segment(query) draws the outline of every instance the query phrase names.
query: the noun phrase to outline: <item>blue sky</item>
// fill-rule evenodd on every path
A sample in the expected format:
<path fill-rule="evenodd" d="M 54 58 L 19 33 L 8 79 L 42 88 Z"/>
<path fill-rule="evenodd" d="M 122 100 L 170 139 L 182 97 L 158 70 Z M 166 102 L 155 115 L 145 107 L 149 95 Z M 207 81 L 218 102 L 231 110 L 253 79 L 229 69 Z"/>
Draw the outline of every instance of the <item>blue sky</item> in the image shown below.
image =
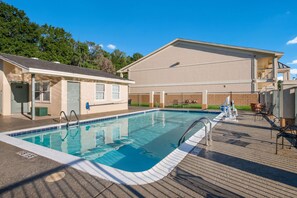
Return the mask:
<path fill-rule="evenodd" d="M 47 23 L 54 26 L 61 27 L 72 34 L 75 39 L 82 41 L 93 41 L 99 44 L 102 44 L 105 50 L 113 51 L 106 46 L 111 48 L 115 47 L 125 52 L 129 55 L 139 52 L 145 55 L 166 44 L 176 38 L 181 38 L 227 44 L 272 50 L 284 52 L 285 54 L 281 61 L 286 64 L 296 62 L 296 64 L 289 64 L 292 68 L 296 68 L 293 73 L 297 75 L 297 1 L 295 0 L 250 0 L 246 1 L 224 0 L 186 0 L 182 1 L 172 0 L 126 0 L 101 1 L 97 0 L 32 0 L 28 1 L 20 0 L 5 0 L 3 1 L 25 11 L 31 20 L 39 24 Z M 287 44 L 290 39 L 292 44 Z"/>

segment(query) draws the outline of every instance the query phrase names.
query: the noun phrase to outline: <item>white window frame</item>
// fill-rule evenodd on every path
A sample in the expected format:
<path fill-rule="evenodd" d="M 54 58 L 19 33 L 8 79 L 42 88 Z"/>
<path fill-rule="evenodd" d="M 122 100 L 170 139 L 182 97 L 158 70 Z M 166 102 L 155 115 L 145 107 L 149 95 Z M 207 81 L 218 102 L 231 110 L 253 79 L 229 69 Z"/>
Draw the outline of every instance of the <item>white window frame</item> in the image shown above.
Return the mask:
<path fill-rule="evenodd" d="M 120 85 L 118 84 L 112 84 L 111 89 L 112 87 L 111 93 L 112 91 L 112 100 L 120 100 L 121 98 L 121 92 Z M 117 92 L 118 94 L 118 98 L 114 98 L 113 95 L 115 92 L 114 93 L 113 88 L 114 86 L 118 86 L 118 92 Z"/>
<path fill-rule="evenodd" d="M 49 81 L 36 81 L 35 84 L 35 93 L 38 92 L 40 92 L 40 100 L 36 99 L 35 95 L 34 94 L 35 100 L 36 102 L 41 103 L 51 103 L 51 82 Z M 49 100 L 45 100 L 45 102 L 43 98 L 44 98 L 43 84 L 45 83 L 48 83 L 49 85 Z M 39 89 L 40 87 L 39 91 L 36 91 L 36 83 L 39 83 Z"/>
<path fill-rule="evenodd" d="M 95 101 L 105 101 L 106 99 L 106 84 L 102 83 L 95 83 Z M 103 85 L 104 90 L 103 91 L 103 99 L 97 99 L 97 91 L 98 93 L 97 89 L 97 85 Z"/>

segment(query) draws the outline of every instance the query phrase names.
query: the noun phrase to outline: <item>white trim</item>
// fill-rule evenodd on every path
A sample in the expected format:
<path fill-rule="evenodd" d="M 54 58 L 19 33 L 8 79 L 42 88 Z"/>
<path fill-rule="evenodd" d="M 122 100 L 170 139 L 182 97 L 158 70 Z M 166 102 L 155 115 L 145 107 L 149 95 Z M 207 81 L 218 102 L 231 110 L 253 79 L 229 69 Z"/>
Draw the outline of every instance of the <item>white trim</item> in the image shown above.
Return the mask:
<path fill-rule="evenodd" d="M 106 101 L 106 84 L 105 83 L 95 83 L 95 103 L 98 102 L 102 102 Z M 99 85 L 103 85 L 104 87 L 103 95 L 103 99 L 97 99 L 97 84 Z"/>
<path fill-rule="evenodd" d="M 77 78 L 88 79 L 102 81 L 110 82 L 114 82 L 128 84 L 132 84 L 136 83 L 134 81 L 126 80 L 117 79 L 111 78 L 101 77 L 88 75 L 73 73 L 57 71 L 49 70 L 39 69 L 33 68 L 29 68 L 29 73 L 41 74 L 55 76 L 69 77 L 73 78 Z"/>
<path fill-rule="evenodd" d="M 111 92 L 111 97 L 113 101 L 117 101 L 121 100 L 121 90 L 120 85 L 116 84 L 112 84 L 111 89 L 112 89 Z M 119 98 L 113 98 L 113 92 L 114 94 L 113 90 L 113 86 L 118 86 L 118 90 Z"/>
<path fill-rule="evenodd" d="M 205 134 L 205 128 L 203 127 L 198 131 L 179 147 L 173 151 L 152 168 L 146 171 L 140 172 L 131 172 L 125 171 L 101 164 L 88 161 L 76 156 L 75 156 L 38 145 L 19 139 L 8 136 L 6 135 L 14 132 L 8 132 L 0 134 L 0 141 L 7 143 L 20 148 L 24 149 L 62 164 L 66 164 L 76 169 L 90 174 L 94 176 L 120 184 L 135 185 L 141 185 L 151 183 L 160 180 L 166 176 L 185 158 L 188 153 L 194 149 L 198 142 L 202 140 Z M 212 124 L 213 127 L 220 121 L 223 116 L 223 112 L 217 116 L 217 117 L 213 119 Z M 200 152 L 202 150 L 196 147 L 196 152 Z M 149 110 L 147 111 L 142 111 L 144 112 L 155 111 L 153 110 Z M 134 113 L 129 113 L 127 114 L 120 114 L 123 115 L 128 115 Z"/>
<path fill-rule="evenodd" d="M 44 101 L 43 99 L 44 91 L 43 93 L 42 89 L 38 92 L 40 92 L 40 100 L 38 100 L 35 98 L 35 102 L 37 103 L 44 104 L 50 104 L 52 100 L 51 99 L 52 95 L 52 91 L 51 82 L 50 80 L 38 80 L 40 81 L 35 81 L 35 85 L 36 83 L 39 83 L 39 86 L 43 88 L 43 83 L 49 83 L 49 92 L 50 96 L 49 101 Z M 35 86 L 34 94 L 35 92 L 36 94 L 36 85 Z M 33 96 L 35 97 L 35 95 Z"/>
<path fill-rule="evenodd" d="M 159 84 L 154 84 L 136 85 L 130 85 L 130 88 L 141 87 L 151 87 L 174 86 L 183 86 L 200 85 L 216 85 L 233 84 L 248 84 L 252 83 L 252 80 L 239 80 L 237 81 L 223 81 L 205 82 L 197 82 L 181 83 L 177 83 Z"/>

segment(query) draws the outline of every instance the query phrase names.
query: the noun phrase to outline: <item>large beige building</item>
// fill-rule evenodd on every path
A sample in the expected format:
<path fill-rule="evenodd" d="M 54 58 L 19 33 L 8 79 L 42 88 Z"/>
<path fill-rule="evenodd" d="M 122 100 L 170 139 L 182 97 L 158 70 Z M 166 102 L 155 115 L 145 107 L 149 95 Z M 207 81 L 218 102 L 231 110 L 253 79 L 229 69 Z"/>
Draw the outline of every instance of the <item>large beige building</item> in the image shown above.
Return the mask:
<path fill-rule="evenodd" d="M 29 113 L 39 107 L 43 107 L 47 109 L 49 115 L 58 116 L 62 110 L 69 114 L 72 109 L 78 114 L 96 113 L 109 111 L 124 110 L 128 108 L 128 85 L 134 81 L 127 80 L 111 74 L 97 70 L 89 69 L 52 62 L 45 61 L 34 58 L 29 58 L 6 54 L 0 54 L 0 115 L 24 114 Z M 33 119 L 35 114 L 32 114 Z"/>
<path fill-rule="evenodd" d="M 160 92 L 171 93 L 203 92 L 204 91 L 221 93 L 228 92 L 242 92 L 251 93 L 260 91 L 269 88 L 275 88 L 277 85 L 277 78 L 279 73 L 283 74 L 284 80 L 290 79 L 290 68 L 278 61 L 284 54 L 280 52 L 226 45 L 203 42 L 181 39 L 177 39 L 118 71 L 121 74 L 127 73 L 129 79 L 134 80 L 136 83 L 129 86 L 129 93 L 134 94 L 149 93 L 153 91 L 156 93 Z"/>

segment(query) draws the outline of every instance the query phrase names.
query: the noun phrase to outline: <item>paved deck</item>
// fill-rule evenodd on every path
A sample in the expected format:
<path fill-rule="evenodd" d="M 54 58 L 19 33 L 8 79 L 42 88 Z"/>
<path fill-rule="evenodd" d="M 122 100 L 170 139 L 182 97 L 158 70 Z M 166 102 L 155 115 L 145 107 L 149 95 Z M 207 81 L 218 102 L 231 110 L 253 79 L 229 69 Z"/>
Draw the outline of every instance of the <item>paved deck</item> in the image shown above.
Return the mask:
<path fill-rule="evenodd" d="M 59 117 L 51 116 L 46 116 L 40 117 L 36 116 L 36 118 L 33 122 L 30 117 L 31 116 L 20 114 L 16 115 L 8 116 L 1 116 L 0 114 L 0 132 L 10 131 L 28 128 L 37 127 L 51 124 L 55 124 L 60 123 L 59 121 Z M 79 115 L 79 119 L 81 120 L 95 118 L 112 115 L 134 112 L 143 110 L 147 110 L 149 108 L 135 107 L 129 107 L 129 109 L 127 110 L 109 112 L 92 114 L 83 115 Z"/>
<path fill-rule="evenodd" d="M 4 197 L 297 197 L 297 150 L 293 146 L 290 150 L 288 146 L 279 151 L 279 155 L 275 155 L 275 134 L 271 140 L 269 125 L 266 120 L 259 120 L 254 122 L 252 114 L 248 112 L 240 112 L 239 123 L 229 122 L 218 123 L 213 132 L 213 137 L 214 141 L 212 146 L 206 147 L 201 144 L 196 145 L 203 150 L 198 153 L 196 149 L 190 154 L 166 177 L 159 181 L 150 184 L 130 186 L 120 185 L 94 177 L 84 173 L 39 156 L 31 159 L 26 159 L 16 154 L 20 149 L 16 147 L 0 142 L 0 148 L 1 152 L 0 157 L 0 194 Z M 65 172 L 65 177 L 61 180 L 56 182 L 50 183 L 45 180 L 47 176 L 58 171 Z"/>

